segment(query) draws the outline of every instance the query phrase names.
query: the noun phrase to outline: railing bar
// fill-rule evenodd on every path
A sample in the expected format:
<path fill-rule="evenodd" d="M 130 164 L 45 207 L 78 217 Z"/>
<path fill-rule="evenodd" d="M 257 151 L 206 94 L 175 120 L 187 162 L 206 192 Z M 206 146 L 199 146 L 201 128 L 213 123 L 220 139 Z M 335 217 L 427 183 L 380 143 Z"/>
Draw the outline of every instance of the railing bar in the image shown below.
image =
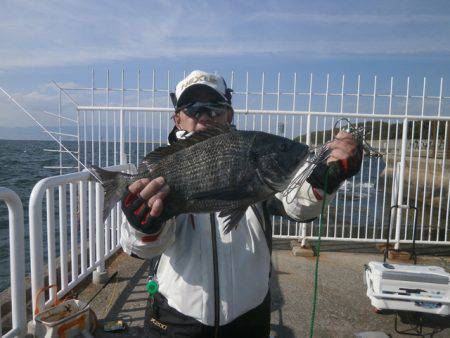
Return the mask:
<path fill-rule="evenodd" d="M 71 239 L 71 265 L 72 281 L 77 279 L 79 271 L 78 262 L 78 243 L 77 238 L 78 230 L 77 213 L 78 215 L 77 204 L 77 185 L 73 182 L 71 182 L 69 187 L 70 195 L 70 219 Z"/>
<path fill-rule="evenodd" d="M 333 238 L 337 238 L 337 211 L 339 207 L 339 191 L 336 191 L 334 202 L 335 207 L 334 212 L 334 223 Z M 331 123 L 331 139 L 332 141 L 335 137 L 334 124 L 335 126 L 335 118 L 333 115 Z M 343 92 L 344 88 L 345 75 L 342 75 L 341 80 L 341 92 L 339 95 L 341 99 L 340 104 L 342 103 Z M 311 89 L 310 87 L 310 91 L 311 93 Z"/>
<path fill-rule="evenodd" d="M 87 186 L 86 188 L 87 182 L 83 180 L 79 182 L 79 197 L 80 197 L 79 201 L 80 207 L 79 205 L 80 215 L 80 250 L 81 270 L 81 274 L 85 274 L 87 267 L 87 248 L 88 250 L 87 243 L 88 243 L 87 238 L 87 207 L 86 194 Z"/>
<path fill-rule="evenodd" d="M 260 106 L 260 110 L 263 110 L 264 108 L 264 98 L 265 92 L 264 94 L 265 86 L 265 74 L 266 73 L 262 72 L 261 87 L 261 97 Z M 260 131 L 264 130 L 263 129 L 263 116 L 264 115 L 260 114 Z"/>
<path fill-rule="evenodd" d="M 380 179 L 379 180 L 380 172 L 381 158 L 378 158 L 377 169 L 377 183 L 375 199 L 375 216 L 373 222 L 374 234 L 375 232 L 377 215 L 378 197 L 378 191 L 379 187 Z M 380 238 L 383 238 L 384 211 L 384 206 L 386 202 L 386 178 L 387 174 L 385 173 L 384 177 L 384 181 L 383 198 L 381 203 L 382 207 L 381 218 L 381 229 Z M 381 154 L 381 140 L 383 135 L 382 130 L 383 123 L 384 122 L 380 121 L 380 131 L 378 135 L 378 150 Z M 390 148 L 389 147 L 389 139 L 391 126 L 389 120 L 388 125 L 388 133 L 387 131 L 388 136 L 386 142 L 386 149 Z M 386 165 L 385 170 L 389 169 L 388 168 L 387 155 L 390 151 L 386 150 Z"/>
<path fill-rule="evenodd" d="M 324 112 L 327 113 L 328 111 L 328 107 L 329 87 L 329 81 L 330 77 L 328 73 L 327 72 L 326 79 L 326 88 L 325 95 Z M 331 203 L 329 203 L 327 207 L 327 211 L 326 230 L 326 234 L 327 238 L 329 236 L 330 220 L 330 213 Z M 325 116 L 323 120 L 324 121 L 323 126 L 323 138 L 322 142 L 325 143 L 325 132 L 326 128 L 327 116 Z"/>
<path fill-rule="evenodd" d="M 50 131 L 49 132 L 49 133 L 55 135 L 53 134 L 59 135 L 59 149 L 62 150 L 62 131 L 61 120 L 62 119 L 58 118 L 58 133 L 57 133 Z M 61 90 L 59 91 L 58 106 L 58 116 L 60 117 L 62 113 L 62 99 Z M 59 165 L 61 169 L 60 170 L 60 174 L 62 174 L 62 165 L 63 167 L 62 160 L 62 154 L 60 151 L 59 156 Z"/>
<path fill-rule="evenodd" d="M 360 195 L 359 202 L 358 223 L 358 227 L 357 229 L 358 233 L 357 238 L 360 239 L 361 221 L 362 200 L 362 195 L 363 177 L 364 165 L 364 161 L 362 161 L 360 172 L 360 182 L 359 197 Z M 356 113 L 359 114 L 360 100 L 360 94 L 359 96 L 360 90 L 360 75 L 358 75 L 357 82 L 357 94 L 358 92 L 357 98 L 356 109 Z M 357 122 L 358 124 L 358 119 Z M 365 124 L 365 119 L 364 122 Z"/>
<path fill-rule="evenodd" d="M 91 113 L 91 164 L 95 164 L 95 154 L 94 145 L 94 119 L 95 99 L 95 94 L 94 90 L 95 80 L 94 69 L 92 69 L 91 78 L 92 89 L 91 92 L 91 103 L 92 109 L 90 109 Z"/>
<path fill-rule="evenodd" d="M 93 266 L 95 262 L 95 254 L 96 250 L 95 241 L 95 186 L 93 181 L 88 181 L 88 206 L 89 222 L 88 227 L 89 225 L 89 266 Z"/>
<path fill-rule="evenodd" d="M 417 205 L 419 190 L 419 189 L 420 170 L 421 166 L 422 145 L 423 131 L 424 126 L 423 121 L 420 121 L 419 143 L 418 157 L 417 162 L 417 171 L 416 190 L 415 199 L 416 203 L 416 207 Z M 426 80 L 424 76 L 423 81 L 422 93 L 421 108 L 421 113 L 422 117 L 424 115 L 425 103 Z M 416 219 L 420 216 L 416 213 L 414 213 L 414 222 L 418 221 L 418 219 Z M 422 240 L 422 235 L 421 238 Z"/>
<path fill-rule="evenodd" d="M 442 158 L 441 175 L 440 190 L 439 199 L 438 220 L 436 235 L 436 239 L 438 242 L 439 238 L 439 232 L 440 228 L 441 218 L 443 195 L 443 189 L 445 178 L 445 164 L 447 151 L 448 135 L 448 124 L 446 121 L 444 131 L 444 139 L 443 137 L 444 143 L 443 154 Z"/>
<path fill-rule="evenodd" d="M 78 138 L 78 135 L 74 134 L 64 133 L 62 132 L 50 131 L 48 132 L 54 135 L 63 136 L 69 137 Z"/>
<path fill-rule="evenodd" d="M 98 164 L 101 168 L 102 164 L 101 159 L 101 139 L 102 135 L 101 126 L 102 125 L 101 116 L 102 111 L 98 111 Z"/>
<path fill-rule="evenodd" d="M 411 138 L 409 143 L 410 147 L 410 156 L 409 167 L 408 180 L 407 199 L 406 204 L 410 206 L 410 197 L 412 182 L 411 184 L 412 172 L 413 152 L 413 141 L 415 137 L 415 121 L 412 121 L 412 129 Z M 405 233 L 405 240 L 407 236 L 408 225 L 409 223 L 409 219 L 410 209 L 406 210 Z"/>
<path fill-rule="evenodd" d="M 76 151 L 64 150 L 54 149 L 44 149 L 46 148 L 42 149 L 43 151 L 48 152 L 55 152 L 60 153 L 60 152 L 64 153 L 68 153 L 77 154 L 80 152 Z"/>
<path fill-rule="evenodd" d="M 43 112 L 48 115 L 55 117 L 59 119 L 61 119 L 72 122 L 77 123 L 77 120 L 75 119 L 70 118 L 63 116 L 61 116 L 57 114 L 49 112 L 45 110 Z"/>
<path fill-rule="evenodd" d="M 409 205 L 410 197 L 411 184 L 412 160 L 412 141 L 414 138 L 414 126 L 415 128 L 414 122 L 416 121 L 412 121 L 412 131 L 410 143 L 410 160 L 408 178 L 408 184 L 406 200 L 406 204 Z M 409 111 L 409 100 L 410 82 L 410 78 L 408 75 L 407 80 L 407 93 L 405 101 L 405 115 L 408 115 Z M 406 212 L 404 234 L 406 240 L 408 230 L 409 218 L 409 209 L 407 209 Z M 406 148 L 405 150 L 405 156 L 406 154 Z M 408 142 L 408 138 L 406 137 L 406 138 Z"/>
<path fill-rule="evenodd" d="M 112 209 L 111 216 L 111 246 L 109 247 L 113 248 L 116 246 L 117 242 L 117 225 L 118 227 L 117 220 L 117 212 L 118 204 L 116 204 L 116 206 Z"/>
<path fill-rule="evenodd" d="M 344 237 L 345 231 L 345 223 L 346 225 L 345 218 L 346 214 L 347 194 L 347 189 L 346 187 L 348 182 L 346 179 L 344 182 L 345 186 L 344 195 L 344 199 L 342 211 L 342 223 L 341 236 Z M 345 79 L 345 75 L 343 75 L 342 78 L 342 85 L 341 92 L 342 94 L 340 102 L 340 110 L 341 114 L 343 114 L 344 104 L 344 99 Z M 340 123 L 340 128 L 342 131 L 342 123 Z"/>
<path fill-rule="evenodd" d="M 60 170 L 61 169 L 76 169 L 79 167 L 77 166 L 43 166 L 43 168 L 50 169 L 56 169 Z"/>
<path fill-rule="evenodd" d="M 46 201 L 47 235 L 47 240 L 48 272 L 49 284 L 56 284 L 57 280 L 56 263 L 56 258 L 55 235 L 55 221 L 54 198 L 54 192 L 53 188 L 47 188 L 46 191 Z M 53 287 L 49 292 L 50 300 L 54 300 L 56 296 L 56 291 Z"/>
<path fill-rule="evenodd" d="M 109 111 L 106 111 L 106 129 L 105 133 L 106 143 L 106 166 L 109 166 L 109 119 L 110 121 L 109 115 Z M 109 80 L 110 82 L 109 73 L 109 69 L 107 69 L 107 73 L 106 86 L 107 87 L 106 92 L 106 103 L 109 108 L 110 103 L 109 88 Z"/>
<path fill-rule="evenodd" d="M 67 225 L 66 192 L 66 188 L 64 183 L 59 186 L 59 218 L 60 240 L 60 255 L 61 273 L 60 271 L 61 277 L 61 287 L 67 287 L 68 281 L 68 270 L 67 251 L 68 253 L 67 246 Z"/>
<path fill-rule="evenodd" d="M 449 225 L 450 211 L 450 194 L 449 192 L 447 195 L 447 202 L 446 215 L 445 220 L 446 218 L 445 231 L 444 241 L 447 242 L 448 240 Z M 450 192 L 450 179 L 449 177 L 448 182 L 447 191 L 449 191 Z"/>
<path fill-rule="evenodd" d="M 140 164 L 139 163 L 140 157 L 140 130 L 139 117 L 141 113 L 141 112 L 138 111 L 136 115 L 136 165 Z M 137 107 L 140 107 L 140 95 L 141 91 L 140 84 L 140 75 L 141 71 L 139 68 L 137 75 L 137 88 L 138 86 L 137 95 Z"/>
<path fill-rule="evenodd" d="M 277 114 L 282 115 L 286 114 L 291 115 L 307 115 L 336 117 L 339 113 L 338 111 L 334 112 L 312 111 L 311 112 L 305 111 L 280 110 L 262 109 L 247 109 L 249 110 L 235 108 L 235 113 L 260 114 L 270 114 L 274 115 Z M 128 106 L 124 107 L 114 106 L 109 107 L 99 106 L 79 106 L 78 110 L 94 109 L 95 110 L 117 110 L 115 111 L 125 110 L 131 113 L 138 111 L 159 112 L 173 112 L 173 108 L 155 107 L 132 107 Z M 376 113 L 378 114 L 366 113 L 346 113 L 346 118 L 377 118 L 391 120 L 403 119 L 404 115 L 392 115 Z M 441 121 L 450 121 L 450 116 L 426 116 L 426 120 Z M 408 120 L 423 120 L 424 117 L 417 115 L 409 115 Z"/>
<path fill-rule="evenodd" d="M 430 150 L 431 131 L 432 123 L 429 122 L 428 126 L 427 145 L 426 150 L 425 171 L 424 180 L 423 197 L 422 202 L 423 200 L 422 207 L 421 229 L 421 235 L 420 237 L 422 241 L 423 239 L 424 227 L 425 217 L 426 195 L 427 188 L 428 174 L 428 167 L 430 155 L 429 149 Z"/>
<path fill-rule="evenodd" d="M 163 145 L 162 134 L 162 112 L 159 112 L 159 145 L 161 146 Z"/>
<path fill-rule="evenodd" d="M 148 135 L 147 131 L 148 127 L 148 122 L 147 117 L 148 113 L 146 112 L 144 112 L 144 157 L 147 153 L 147 143 Z"/>
<path fill-rule="evenodd" d="M 114 165 L 116 165 L 118 164 L 117 157 L 117 143 L 119 142 L 117 138 L 117 114 L 121 114 L 121 112 L 119 112 L 113 111 L 113 115 L 114 133 L 114 147 L 113 145 L 114 151 Z M 119 154 L 119 158 L 120 160 L 120 156 Z M 120 121 L 120 118 L 119 119 Z"/>
<path fill-rule="evenodd" d="M 429 227 L 428 240 L 431 241 L 432 225 L 433 221 L 434 201 L 435 183 L 437 164 L 438 143 L 439 133 L 440 121 L 438 121 L 435 131 L 436 135 L 435 137 L 434 158 L 433 168 L 432 183 L 431 189 L 430 206 L 431 204 L 430 210 Z M 439 97 L 438 106 L 438 116 L 442 115 L 441 114 L 442 103 L 443 83 L 443 78 L 441 78 L 440 81 Z"/>
<path fill-rule="evenodd" d="M 62 87 L 58 85 L 58 89 L 59 88 L 65 91 L 88 91 L 92 90 L 92 87 L 78 88 L 72 88 Z M 116 87 L 111 87 L 110 90 L 112 92 L 120 92 L 122 88 Z M 138 88 L 125 88 L 124 91 L 127 92 L 136 92 Z M 376 97 L 389 97 L 389 93 L 378 93 Z M 325 93 L 321 92 L 313 92 L 313 96 L 325 96 Z M 297 92 L 296 95 L 299 96 L 306 96 L 310 93 L 306 92 Z M 372 97 L 372 93 L 361 93 L 361 97 Z M 142 88 L 140 92 L 153 92 L 153 89 Z M 405 98 L 406 96 L 402 94 L 396 94 L 392 97 L 397 98 Z M 155 89 L 154 92 L 162 92 L 167 93 L 167 89 Z M 439 99 L 439 96 L 430 95 L 425 98 L 434 99 Z M 94 90 L 99 91 L 105 90 L 105 87 L 95 87 Z M 281 95 L 293 95 L 293 92 L 281 92 Z M 345 96 L 357 96 L 357 93 L 346 93 Z M 410 95 L 409 98 L 421 98 L 421 95 Z M 340 96 L 340 93 L 330 93 L 330 96 Z M 443 99 L 446 100 L 450 99 L 450 96 L 442 96 Z M 236 94 L 243 94 L 245 92 L 235 91 Z M 268 92 L 267 94 L 271 94 L 274 95 L 275 93 Z M 255 93 L 250 92 L 251 95 Z M 186 75 L 184 72 L 184 78 Z"/>
<path fill-rule="evenodd" d="M 86 112 L 84 109 L 83 114 L 83 133 L 84 143 L 83 141 L 84 149 L 84 164 L 87 165 L 87 119 Z"/>
<path fill-rule="evenodd" d="M 373 158 L 369 157 L 368 172 L 367 193 L 367 201 L 366 208 L 367 206 L 366 219 L 366 226 L 365 235 L 366 239 L 368 237 L 369 219 L 369 215 L 371 210 L 370 205 L 371 195 L 370 191 L 371 187 L 372 162 L 372 159 Z M 376 104 L 375 98 L 377 86 L 377 77 L 376 75 L 374 76 L 373 91 L 374 93 L 372 97 L 372 112 L 373 116 L 375 114 Z M 371 122 L 371 130 L 375 129 L 374 128 L 374 120 L 372 117 Z M 371 131 L 370 135 L 371 134 L 370 144 L 373 144 L 373 134 Z M 365 128 L 365 123 L 364 126 Z"/>
<path fill-rule="evenodd" d="M 101 262 L 97 267 L 96 271 L 101 274 L 105 271 L 105 223 L 103 220 L 103 207 L 104 191 L 102 186 L 97 182 L 95 182 L 95 202 L 96 206 L 95 213 L 95 229 L 96 235 L 95 239 L 96 243 L 96 262 Z"/>

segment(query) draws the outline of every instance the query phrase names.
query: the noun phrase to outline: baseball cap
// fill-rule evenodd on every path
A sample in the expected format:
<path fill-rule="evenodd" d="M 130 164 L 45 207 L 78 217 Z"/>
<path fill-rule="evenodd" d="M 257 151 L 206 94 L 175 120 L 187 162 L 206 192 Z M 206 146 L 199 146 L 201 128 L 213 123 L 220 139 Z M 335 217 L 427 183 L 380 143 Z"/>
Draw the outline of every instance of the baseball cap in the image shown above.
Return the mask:
<path fill-rule="evenodd" d="M 176 87 L 174 105 L 176 109 L 190 102 L 190 98 L 195 92 L 201 88 L 210 92 L 217 96 L 217 100 L 220 101 L 231 103 L 231 89 L 227 88 L 225 80 L 220 76 L 202 71 L 198 70 L 193 70 L 188 76 L 178 83 Z"/>

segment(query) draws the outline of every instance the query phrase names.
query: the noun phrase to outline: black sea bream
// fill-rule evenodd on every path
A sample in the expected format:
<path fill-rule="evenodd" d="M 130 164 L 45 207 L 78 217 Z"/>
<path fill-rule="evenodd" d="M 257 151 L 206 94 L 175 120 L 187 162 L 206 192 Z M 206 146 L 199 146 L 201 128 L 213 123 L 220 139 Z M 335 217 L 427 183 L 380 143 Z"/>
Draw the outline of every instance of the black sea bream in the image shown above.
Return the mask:
<path fill-rule="evenodd" d="M 156 149 L 145 157 L 136 176 L 107 171 L 97 167 L 92 168 L 100 179 L 105 189 L 105 204 L 104 216 L 109 215 L 110 210 L 120 199 L 128 185 L 141 178 L 153 179 L 160 176 L 164 177 L 171 191 L 164 201 L 164 211 L 160 216 L 151 219 L 151 224 L 161 223 L 172 217 L 185 213 L 220 212 L 219 216 L 226 219 L 225 232 L 229 232 L 239 221 L 249 206 L 267 199 L 276 193 L 285 190 L 299 169 L 305 162 L 309 154 L 309 149 L 307 145 L 268 133 L 253 131 L 240 131 L 215 123 L 210 123 L 207 130 L 195 133 L 190 137 L 169 146 Z"/>

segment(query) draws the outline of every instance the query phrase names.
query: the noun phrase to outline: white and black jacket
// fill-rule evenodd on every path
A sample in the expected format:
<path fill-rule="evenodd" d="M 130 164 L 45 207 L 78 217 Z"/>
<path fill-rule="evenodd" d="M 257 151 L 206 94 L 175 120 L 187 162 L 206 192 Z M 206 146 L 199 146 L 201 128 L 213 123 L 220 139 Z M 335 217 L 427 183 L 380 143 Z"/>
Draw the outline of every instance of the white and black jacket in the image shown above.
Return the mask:
<path fill-rule="evenodd" d="M 237 227 L 227 234 L 224 233 L 224 222 L 217 214 L 183 214 L 165 223 L 158 233 L 146 234 L 139 231 L 126 222 L 121 227 L 121 243 L 124 251 L 129 254 L 148 259 L 161 255 L 157 271 L 159 291 L 168 301 L 168 305 L 185 315 L 193 318 L 206 325 L 215 326 L 215 287 L 219 297 L 219 325 L 224 325 L 261 304 L 268 292 L 270 265 L 270 253 L 264 231 L 269 225 L 265 220 L 262 203 L 255 208 L 249 207 Z M 316 218 L 320 213 L 324 194 L 322 190 L 314 188 L 306 181 L 303 187 L 292 190 L 286 198 L 281 194 L 276 195 L 277 202 L 288 216 L 299 221 L 309 221 Z M 335 194 L 326 194 L 327 204 Z M 218 280 L 214 281 L 214 275 L 218 276 Z M 218 260 L 214 265 L 214 258 Z M 213 271 L 216 265 L 217 271 Z"/>

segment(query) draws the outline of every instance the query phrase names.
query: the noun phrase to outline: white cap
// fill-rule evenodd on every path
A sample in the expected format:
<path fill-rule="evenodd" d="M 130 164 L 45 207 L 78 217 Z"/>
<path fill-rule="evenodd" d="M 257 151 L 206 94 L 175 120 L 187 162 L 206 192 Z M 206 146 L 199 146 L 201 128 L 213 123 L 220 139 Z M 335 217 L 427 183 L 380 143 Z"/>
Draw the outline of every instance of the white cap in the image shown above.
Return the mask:
<path fill-rule="evenodd" d="M 177 108 L 188 102 L 189 96 L 193 88 L 204 87 L 209 90 L 217 94 L 217 98 L 222 101 L 230 102 L 230 98 L 225 80 L 220 76 L 211 73 L 207 73 L 199 70 L 194 70 L 185 78 L 177 84 L 175 93 L 176 97 L 176 106 Z"/>

